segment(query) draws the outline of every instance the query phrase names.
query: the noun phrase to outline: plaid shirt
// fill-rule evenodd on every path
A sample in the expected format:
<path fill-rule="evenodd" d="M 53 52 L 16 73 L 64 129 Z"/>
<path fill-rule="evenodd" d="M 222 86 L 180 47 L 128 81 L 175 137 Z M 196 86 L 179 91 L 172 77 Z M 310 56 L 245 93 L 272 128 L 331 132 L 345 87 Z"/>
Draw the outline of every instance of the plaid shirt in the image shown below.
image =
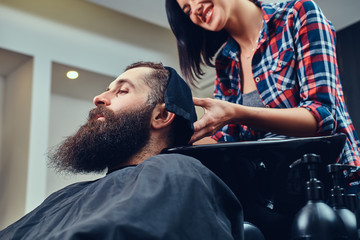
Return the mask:
<path fill-rule="evenodd" d="M 257 89 L 265 107 L 276 108 L 293 108 L 300 107 L 305 108 L 311 112 L 317 121 L 318 127 L 317 135 L 329 135 L 337 133 L 346 133 L 347 139 L 340 161 L 347 164 L 360 166 L 360 160 L 359 151 L 360 143 L 345 105 L 342 88 L 340 81 L 337 63 L 335 45 L 335 32 L 333 26 L 324 16 L 319 8 L 312 0 L 296 0 L 287 2 L 269 4 L 260 2 L 256 3 L 262 8 L 264 26 L 260 35 L 259 44 L 252 61 L 252 70 Z M 239 51 L 239 46 L 231 36 L 216 58 L 216 75 L 214 97 L 219 99 L 238 104 L 242 103 Z M 232 141 L 255 140 L 262 138 L 266 133 L 243 125 L 228 124 L 212 137 L 218 141 Z"/>

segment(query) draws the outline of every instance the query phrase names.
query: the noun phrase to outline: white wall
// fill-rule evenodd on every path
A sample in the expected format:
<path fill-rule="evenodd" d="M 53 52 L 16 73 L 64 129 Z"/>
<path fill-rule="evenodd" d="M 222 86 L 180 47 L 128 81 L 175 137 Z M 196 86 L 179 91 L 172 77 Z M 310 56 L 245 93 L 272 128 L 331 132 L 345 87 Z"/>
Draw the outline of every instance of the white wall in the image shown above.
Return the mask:
<path fill-rule="evenodd" d="M 3 162 L 2 155 L 3 134 L 2 134 L 4 126 L 3 127 L 4 109 L 4 97 L 5 91 L 4 89 L 5 81 L 3 76 L 0 76 L 0 191 L 1 193 L 1 189 L 2 183 L 1 185 L 1 180 L 3 165 L 2 166 Z M 3 206 L 1 198 L 0 199 L 0 212 L 2 212 L 2 208 Z M 0 221 L 0 227 L 1 225 L 1 219 Z"/>
<path fill-rule="evenodd" d="M 2 152 L 2 139 L 3 119 L 4 114 L 3 113 L 3 109 L 4 103 L 3 98 L 5 93 L 4 88 L 5 81 L 3 76 L 0 75 L 0 172 L 1 170 L 1 166 L 2 160 L 1 156 Z"/>
<path fill-rule="evenodd" d="M 30 118 L 30 102 L 31 97 L 32 79 L 33 61 L 31 60 L 17 68 L 11 75 L 6 77 L 3 83 L 3 93 L 2 97 L 3 107 L 3 115 L 2 142 L 1 160 L 0 177 L 0 190 L 1 194 L 0 203 L 0 213 L 1 211 L 0 225 L 3 226 L 16 220 L 24 214 L 25 207 L 28 158 L 29 140 Z"/>
<path fill-rule="evenodd" d="M 176 47 L 174 38 L 169 30 L 147 24 L 139 24 L 136 20 L 124 18 L 118 19 L 115 16 L 103 24 L 108 24 L 112 21 L 111 26 L 102 26 L 105 27 L 114 28 L 112 31 L 118 34 L 111 36 L 105 34 L 97 34 L 97 29 L 80 29 L 64 24 L 48 20 L 1 4 L 0 1 L 0 44 L 3 48 L 12 50 L 34 56 L 40 55 L 45 56 L 54 61 L 87 69 L 112 76 L 117 76 L 120 69 L 135 61 L 144 60 L 161 61 L 167 65 L 178 66 Z M 94 26 L 98 25 L 98 19 L 112 17 L 106 12 L 96 16 L 86 16 L 88 21 L 86 27 Z M 76 5 L 78 1 L 71 1 Z M 132 25 L 137 29 L 131 29 Z M 123 29 L 123 25 L 128 27 Z"/>

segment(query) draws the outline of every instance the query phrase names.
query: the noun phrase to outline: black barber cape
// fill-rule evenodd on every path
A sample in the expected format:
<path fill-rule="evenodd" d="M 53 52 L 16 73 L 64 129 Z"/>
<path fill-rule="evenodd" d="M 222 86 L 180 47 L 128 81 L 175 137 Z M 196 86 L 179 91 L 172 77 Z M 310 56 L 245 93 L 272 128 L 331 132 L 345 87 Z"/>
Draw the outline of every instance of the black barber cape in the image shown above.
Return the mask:
<path fill-rule="evenodd" d="M 119 239 L 134 240 L 167 239 L 192 239 L 196 240 L 207 239 L 243 239 L 243 212 L 239 202 L 229 188 L 213 173 L 205 167 L 196 159 L 178 154 L 162 154 L 148 159 L 136 166 L 127 167 L 113 172 L 98 180 L 72 184 L 52 194 L 37 208 L 16 222 L 0 232 L 0 240 L 21 239 L 35 240 L 56 239 L 63 240 L 92 239 L 96 240 Z"/>

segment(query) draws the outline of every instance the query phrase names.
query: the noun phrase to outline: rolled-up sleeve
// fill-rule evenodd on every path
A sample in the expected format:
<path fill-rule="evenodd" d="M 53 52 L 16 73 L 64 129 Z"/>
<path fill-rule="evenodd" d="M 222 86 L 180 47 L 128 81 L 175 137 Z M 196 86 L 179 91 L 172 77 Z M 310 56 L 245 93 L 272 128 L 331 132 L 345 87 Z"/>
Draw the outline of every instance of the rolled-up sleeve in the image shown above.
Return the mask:
<path fill-rule="evenodd" d="M 293 25 L 294 29 L 294 41 L 297 53 L 297 75 L 299 82 L 300 101 L 298 107 L 303 107 L 310 111 L 316 119 L 318 128 L 317 135 L 326 135 L 335 133 L 337 126 L 336 116 L 337 96 L 336 88 L 338 73 L 335 45 L 335 33 L 331 23 L 325 17 L 317 5 L 312 1 L 298 1 L 294 7 L 294 21 Z"/>

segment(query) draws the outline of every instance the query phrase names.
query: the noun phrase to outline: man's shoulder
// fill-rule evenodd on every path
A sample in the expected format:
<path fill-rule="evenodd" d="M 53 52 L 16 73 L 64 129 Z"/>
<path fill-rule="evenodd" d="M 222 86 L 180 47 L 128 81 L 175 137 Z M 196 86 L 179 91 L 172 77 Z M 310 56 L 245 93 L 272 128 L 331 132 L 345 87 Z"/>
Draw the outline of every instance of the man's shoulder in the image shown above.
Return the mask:
<path fill-rule="evenodd" d="M 43 204 L 49 204 L 47 203 L 56 204 L 53 202 L 59 201 L 62 199 L 67 199 L 70 197 L 80 193 L 80 191 L 84 189 L 85 187 L 90 185 L 95 182 L 96 182 L 96 180 L 94 181 L 86 181 L 73 183 L 62 188 L 52 193 L 44 200 Z"/>

